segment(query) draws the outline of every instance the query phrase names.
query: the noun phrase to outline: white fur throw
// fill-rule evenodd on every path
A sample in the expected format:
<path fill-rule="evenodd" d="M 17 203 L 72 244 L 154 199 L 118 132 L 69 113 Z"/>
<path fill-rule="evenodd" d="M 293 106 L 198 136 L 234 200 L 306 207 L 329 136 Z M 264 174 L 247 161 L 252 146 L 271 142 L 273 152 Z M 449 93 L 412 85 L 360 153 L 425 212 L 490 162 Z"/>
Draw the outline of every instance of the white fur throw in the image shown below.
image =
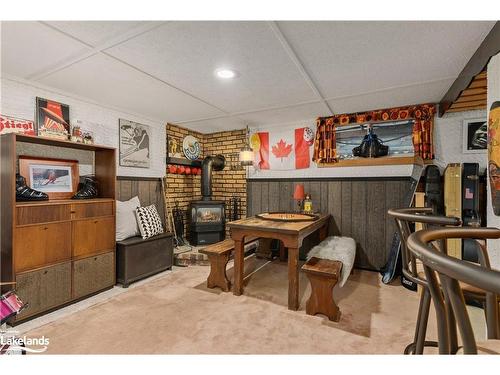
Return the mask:
<path fill-rule="evenodd" d="M 334 260 L 342 262 L 341 278 L 339 284 L 341 288 L 344 285 L 348 278 L 354 264 L 356 249 L 356 244 L 353 238 L 346 237 L 332 236 L 327 238 L 317 245 L 312 248 L 307 255 L 307 260 L 313 257 L 324 259 Z"/>

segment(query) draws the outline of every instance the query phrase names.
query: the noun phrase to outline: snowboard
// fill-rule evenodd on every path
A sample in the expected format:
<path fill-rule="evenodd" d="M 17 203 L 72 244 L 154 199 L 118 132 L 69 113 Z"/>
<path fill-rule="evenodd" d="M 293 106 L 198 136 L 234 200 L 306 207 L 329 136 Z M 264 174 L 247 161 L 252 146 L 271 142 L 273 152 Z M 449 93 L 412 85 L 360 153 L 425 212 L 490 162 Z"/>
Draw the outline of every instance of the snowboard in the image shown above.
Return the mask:
<path fill-rule="evenodd" d="M 481 226 L 481 220 L 479 212 L 479 163 L 463 163 L 462 188 L 462 213 L 463 225 L 477 227 Z M 462 239 L 462 259 L 473 262 L 478 262 L 478 253 L 476 240 L 472 239 Z"/>
<path fill-rule="evenodd" d="M 445 215 L 462 218 L 462 165 L 459 163 L 450 163 L 446 168 L 444 172 L 444 197 Z M 447 247 L 448 255 L 461 259 L 462 257 L 462 239 L 447 239 Z"/>
<path fill-rule="evenodd" d="M 390 283 L 393 279 L 401 273 L 401 262 L 400 258 L 401 244 L 399 233 L 396 231 L 393 236 L 388 260 L 380 272 L 382 276 L 382 282 L 386 284 Z M 424 162 L 420 157 L 416 157 L 413 167 L 410 186 L 404 197 L 403 202 L 404 207 L 411 207 L 413 202 L 416 191 L 424 170 Z M 402 280 L 403 285 L 407 284 Z"/>
<path fill-rule="evenodd" d="M 444 210 L 443 209 L 443 195 L 441 179 L 441 175 L 438 167 L 434 165 L 430 165 L 426 167 L 425 180 L 425 207 L 432 207 L 434 215 L 442 215 Z"/>

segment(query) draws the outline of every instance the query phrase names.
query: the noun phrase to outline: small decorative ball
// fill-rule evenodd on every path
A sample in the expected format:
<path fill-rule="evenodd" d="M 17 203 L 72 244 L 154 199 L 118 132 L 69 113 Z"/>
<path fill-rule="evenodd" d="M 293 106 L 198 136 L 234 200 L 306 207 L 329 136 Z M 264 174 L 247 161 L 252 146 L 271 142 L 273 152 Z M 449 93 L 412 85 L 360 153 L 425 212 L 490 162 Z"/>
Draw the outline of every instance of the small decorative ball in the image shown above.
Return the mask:
<path fill-rule="evenodd" d="M 309 144 L 312 144 L 314 139 L 314 132 L 311 128 L 307 127 L 305 129 L 304 127 L 304 132 L 303 137 L 305 141 Z"/>

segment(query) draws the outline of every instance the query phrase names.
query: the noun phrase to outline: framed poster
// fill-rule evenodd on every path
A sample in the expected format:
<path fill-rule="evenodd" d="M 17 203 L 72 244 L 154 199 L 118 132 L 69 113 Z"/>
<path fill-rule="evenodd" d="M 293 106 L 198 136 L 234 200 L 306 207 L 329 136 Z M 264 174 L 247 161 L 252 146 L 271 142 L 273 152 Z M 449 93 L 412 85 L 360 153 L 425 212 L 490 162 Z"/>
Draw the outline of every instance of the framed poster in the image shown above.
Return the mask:
<path fill-rule="evenodd" d="M 36 123 L 38 130 L 38 135 L 42 137 L 56 138 L 68 141 L 70 134 L 69 106 L 58 102 L 37 97 L 36 100 Z"/>
<path fill-rule="evenodd" d="M 463 153 L 486 153 L 487 147 L 487 121 L 483 117 L 478 119 L 468 119 L 463 121 Z"/>
<path fill-rule="evenodd" d="M 13 117 L 0 114 L 0 135 L 10 133 L 17 133 L 34 136 L 36 135 L 36 129 L 33 121 L 28 120 L 20 119 Z"/>
<path fill-rule="evenodd" d="M 54 159 L 20 155 L 19 158 L 19 171 L 22 176 L 26 178 L 26 184 L 33 189 L 48 194 L 49 199 L 69 199 L 76 193 L 79 181 L 78 161 L 74 160 Z"/>
<path fill-rule="evenodd" d="M 119 166 L 131 167 L 148 168 L 150 167 L 150 143 L 151 131 L 149 126 L 130 121 L 129 120 L 119 119 Z"/>
<path fill-rule="evenodd" d="M 490 181 L 490 187 L 492 204 L 494 213 L 496 216 L 500 216 L 500 101 L 496 101 L 490 107 L 488 123 L 488 173 Z"/>

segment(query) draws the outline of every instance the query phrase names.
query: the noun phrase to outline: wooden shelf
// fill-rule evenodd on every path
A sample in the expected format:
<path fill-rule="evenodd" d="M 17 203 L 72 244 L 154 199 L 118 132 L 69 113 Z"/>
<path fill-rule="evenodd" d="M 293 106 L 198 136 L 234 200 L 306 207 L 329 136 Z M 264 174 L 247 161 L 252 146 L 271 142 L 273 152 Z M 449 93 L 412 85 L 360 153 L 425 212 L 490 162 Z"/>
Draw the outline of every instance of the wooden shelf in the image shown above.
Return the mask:
<path fill-rule="evenodd" d="M 183 158 L 171 157 L 167 157 L 166 160 L 166 164 L 170 164 L 186 166 L 192 167 L 201 168 L 202 161 L 200 160 L 194 160 L 194 161 Z"/>
<path fill-rule="evenodd" d="M 39 206 L 53 205 L 70 204 L 83 204 L 94 203 L 113 202 L 115 198 L 95 198 L 91 199 L 65 199 L 63 200 L 59 199 L 40 201 L 16 201 L 16 207 Z"/>
<path fill-rule="evenodd" d="M 395 165 L 409 165 L 414 164 L 415 160 L 415 156 L 389 156 L 391 157 L 367 158 L 359 158 L 339 160 L 339 162 L 335 163 L 318 163 L 317 166 L 321 168 L 340 167 L 349 167 L 372 166 Z M 423 162 L 426 164 L 432 164 L 432 160 L 427 160 Z"/>
<path fill-rule="evenodd" d="M 16 141 L 20 142 L 33 143 L 47 145 L 51 146 L 71 148 L 91 151 L 108 150 L 115 150 L 115 148 L 100 145 L 79 143 L 68 141 L 70 140 L 62 140 L 51 138 L 40 137 L 36 136 L 32 136 L 20 134 L 15 134 Z"/>

